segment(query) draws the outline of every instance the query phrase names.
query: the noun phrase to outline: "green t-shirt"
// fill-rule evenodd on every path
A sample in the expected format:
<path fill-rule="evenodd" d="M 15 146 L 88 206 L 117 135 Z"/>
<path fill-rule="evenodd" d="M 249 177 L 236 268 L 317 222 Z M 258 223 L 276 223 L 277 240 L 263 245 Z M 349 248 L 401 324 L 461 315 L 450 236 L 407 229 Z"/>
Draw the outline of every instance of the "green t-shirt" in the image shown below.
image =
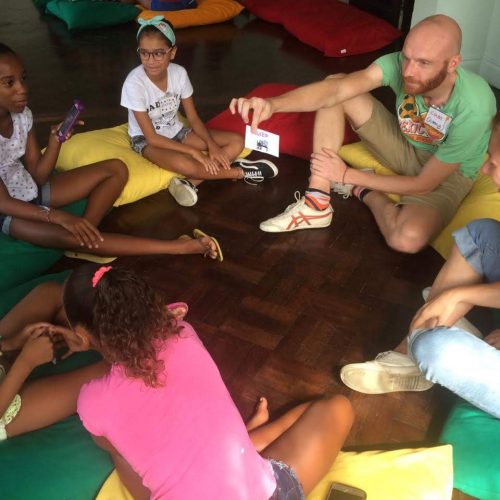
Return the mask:
<path fill-rule="evenodd" d="M 496 112 L 496 102 L 492 91 L 487 82 L 481 77 L 458 66 L 455 85 L 449 100 L 440 110 L 451 119 L 446 132 L 444 134 L 426 124 L 425 120 L 429 109 L 421 95 L 409 95 L 404 92 L 402 73 L 402 52 L 396 52 L 378 58 L 375 62 L 383 71 L 383 86 L 390 86 L 396 95 L 396 110 L 401 132 L 414 147 L 430 151 L 441 161 L 447 163 L 460 163 L 460 171 L 466 177 L 476 178 L 484 159 L 491 131 L 491 121 Z"/>

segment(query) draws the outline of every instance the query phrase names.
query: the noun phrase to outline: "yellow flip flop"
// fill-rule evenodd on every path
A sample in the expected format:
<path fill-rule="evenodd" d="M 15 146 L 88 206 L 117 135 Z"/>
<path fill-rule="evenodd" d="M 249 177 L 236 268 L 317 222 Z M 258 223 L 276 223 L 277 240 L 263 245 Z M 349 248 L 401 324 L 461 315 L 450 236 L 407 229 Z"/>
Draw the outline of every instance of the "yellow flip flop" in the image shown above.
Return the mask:
<path fill-rule="evenodd" d="M 67 257 L 71 258 L 84 260 L 96 263 L 105 264 L 114 261 L 118 257 L 108 257 L 90 254 L 83 252 L 69 251 L 65 251 L 64 254 Z"/>
<path fill-rule="evenodd" d="M 219 243 L 216 238 L 207 234 L 201 230 L 199 229 L 194 229 L 193 232 L 193 236 L 198 239 L 198 238 L 207 237 L 209 238 L 215 243 L 217 251 L 217 255 L 216 259 L 220 262 L 224 261 L 223 260 L 223 254 L 220 246 Z"/>

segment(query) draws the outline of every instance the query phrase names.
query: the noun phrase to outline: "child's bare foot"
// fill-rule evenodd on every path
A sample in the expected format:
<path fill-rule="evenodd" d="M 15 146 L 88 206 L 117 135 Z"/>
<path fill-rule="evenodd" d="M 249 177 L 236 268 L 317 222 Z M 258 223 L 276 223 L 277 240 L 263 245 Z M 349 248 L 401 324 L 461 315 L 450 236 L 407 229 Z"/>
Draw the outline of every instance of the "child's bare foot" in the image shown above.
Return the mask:
<path fill-rule="evenodd" d="M 252 416 L 249 420 L 246 425 L 247 430 L 250 431 L 264 424 L 269 421 L 269 416 L 268 403 L 266 397 L 261 397 L 257 403 L 254 414 Z"/>
<path fill-rule="evenodd" d="M 215 242 L 212 238 L 208 236 L 204 236 L 193 238 L 187 235 L 182 235 L 177 239 L 185 241 L 184 251 L 181 253 L 192 254 L 201 254 L 205 256 L 208 256 L 213 259 L 217 259 L 219 256 L 218 248 Z"/>

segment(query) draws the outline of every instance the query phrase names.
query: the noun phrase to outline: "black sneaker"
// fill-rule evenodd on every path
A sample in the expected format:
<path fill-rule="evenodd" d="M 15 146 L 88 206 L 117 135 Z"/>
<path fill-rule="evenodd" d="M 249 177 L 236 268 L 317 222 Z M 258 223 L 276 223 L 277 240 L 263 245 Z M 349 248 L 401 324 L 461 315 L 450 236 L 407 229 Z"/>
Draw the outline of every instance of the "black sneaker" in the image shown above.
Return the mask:
<path fill-rule="evenodd" d="M 258 184 L 269 178 L 275 178 L 278 174 L 278 169 L 275 164 L 268 160 L 257 160 L 253 161 L 244 159 L 234 160 L 233 165 L 241 168 L 244 176 L 243 178 L 246 183 L 252 185 Z"/>

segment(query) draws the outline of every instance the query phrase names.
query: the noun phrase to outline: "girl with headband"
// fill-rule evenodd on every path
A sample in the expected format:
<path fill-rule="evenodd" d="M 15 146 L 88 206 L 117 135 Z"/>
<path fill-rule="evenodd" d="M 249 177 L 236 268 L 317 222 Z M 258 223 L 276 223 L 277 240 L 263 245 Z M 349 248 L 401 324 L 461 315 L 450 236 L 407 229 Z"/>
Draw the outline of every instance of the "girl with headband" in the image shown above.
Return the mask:
<path fill-rule="evenodd" d="M 301 405 L 268 424 L 267 402 L 262 397 L 255 415 L 246 428 L 214 362 L 191 325 L 182 320 L 188 306 L 174 303 L 175 316 L 160 293 L 148 285 L 141 277 L 126 269 L 89 264 L 76 269 L 65 284 L 63 304 L 71 329 L 54 327 L 53 333 L 62 335 L 71 351 L 98 350 L 111 367 L 108 373 L 85 384 L 78 398 L 77 409 L 83 424 L 101 447 L 110 452 L 120 477 L 134 498 L 171 499 L 211 498 L 215 499 L 290 500 L 304 499 L 331 466 L 349 431 L 353 419 L 350 403 L 341 395 Z"/>
<path fill-rule="evenodd" d="M 169 191 L 181 206 L 193 206 L 198 199 L 196 185 L 207 179 L 244 179 L 247 183 L 256 184 L 267 178 L 275 177 L 278 173 L 276 166 L 268 160 L 236 160 L 243 148 L 243 139 L 239 134 L 218 130 L 208 130 L 198 116 L 193 99 L 193 89 L 186 70 L 181 66 L 172 62 L 177 54 L 176 38 L 171 24 L 160 15 L 147 21 L 139 19 L 140 27 L 137 34 L 138 47 L 137 51 L 141 64 L 129 73 L 122 88 L 121 105 L 128 109 L 128 131 L 133 149 L 160 167 L 184 175 L 186 179 L 174 178 L 169 185 Z M 189 123 L 189 128 L 179 119 L 178 111 L 181 105 Z"/>
<path fill-rule="evenodd" d="M 128 170 L 121 160 L 115 159 L 100 162 L 56 175 L 52 175 L 61 146 L 56 135 L 59 126 L 53 126 L 44 154 L 40 152 L 33 127 L 33 117 L 28 105 L 28 89 L 26 81 L 26 72 L 20 57 L 9 47 L 0 42 L 0 231 L 7 235 L 39 246 L 86 252 L 98 256 L 148 255 L 157 254 L 202 254 L 222 260 L 222 255 L 216 241 L 198 230 L 194 232 L 195 239 L 185 235 L 173 241 L 147 238 L 141 238 L 120 234 L 100 232 L 97 227 L 120 194 L 128 178 Z M 86 196 L 88 201 L 83 217 L 77 217 L 59 208 Z"/>

